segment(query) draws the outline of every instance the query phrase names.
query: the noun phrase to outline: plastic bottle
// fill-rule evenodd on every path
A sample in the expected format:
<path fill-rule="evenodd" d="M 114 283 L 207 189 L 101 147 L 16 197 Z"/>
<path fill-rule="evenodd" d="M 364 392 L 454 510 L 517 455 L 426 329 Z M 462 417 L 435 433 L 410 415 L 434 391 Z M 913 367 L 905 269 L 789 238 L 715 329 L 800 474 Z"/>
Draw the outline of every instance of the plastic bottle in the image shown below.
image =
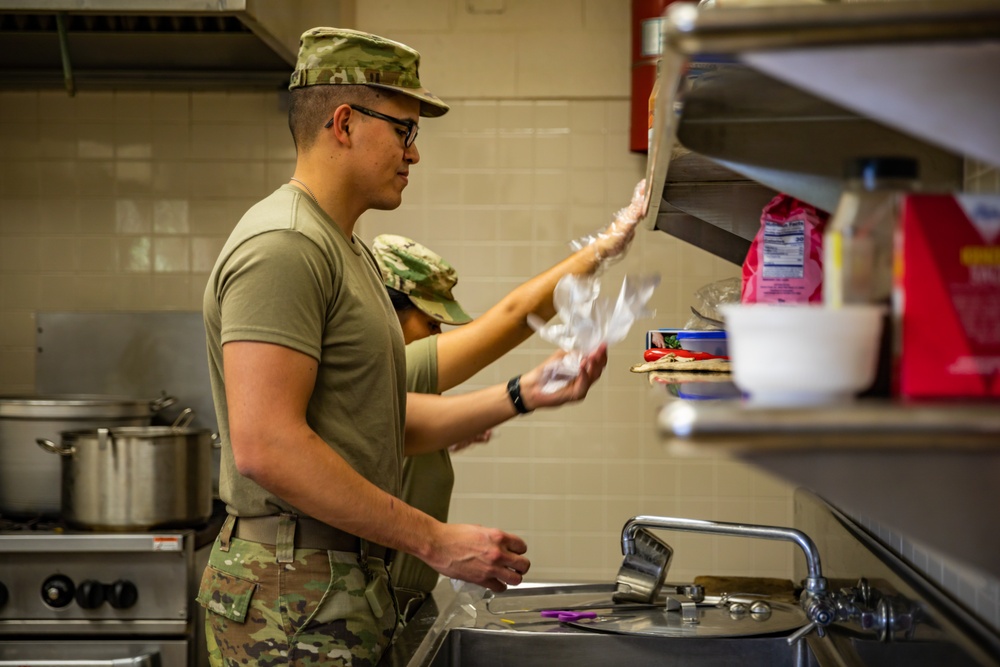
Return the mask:
<path fill-rule="evenodd" d="M 867 157 L 848 161 L 845 172 L 846 182 L 837 206 L 824 234 L 823 299 L 825 306 L 834 308 L 851 304 L 877 304 L 886 306 L 875 383 L 863 396 L 887 397 L 892 393 L 895 350 L 891 308 L 893 284 L 894 237 L 902 195 L 919 189 L 917 160 L 907 157 Z"/>
<path fill-rule="evenodd" d="M 893 238 L 898 217 L 901 194 L 919 189 L 918 165 L 915 159 L 906 157 L 870 157 L 851 160 L 846 166 L 846 182 L 837 206 L 824 235 L 824 259 L 823 300 L 828 307 L 835 307 L 850 304 L 890 303 L 892 290 Z"/>

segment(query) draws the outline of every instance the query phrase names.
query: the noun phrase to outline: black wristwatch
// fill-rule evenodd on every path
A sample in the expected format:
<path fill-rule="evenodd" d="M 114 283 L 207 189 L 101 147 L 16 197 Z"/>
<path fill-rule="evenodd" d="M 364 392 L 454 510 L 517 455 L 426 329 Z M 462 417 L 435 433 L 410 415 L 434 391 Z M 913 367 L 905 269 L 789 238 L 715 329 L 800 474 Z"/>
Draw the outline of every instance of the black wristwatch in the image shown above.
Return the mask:
<path fill-rule="evenodd" d="M 520 389 L 520 375 L 510 378 L 507 384 L 507 392 L 517 412 L 521 414 L 526 414 L 532 411 L 525 406 Z"/>

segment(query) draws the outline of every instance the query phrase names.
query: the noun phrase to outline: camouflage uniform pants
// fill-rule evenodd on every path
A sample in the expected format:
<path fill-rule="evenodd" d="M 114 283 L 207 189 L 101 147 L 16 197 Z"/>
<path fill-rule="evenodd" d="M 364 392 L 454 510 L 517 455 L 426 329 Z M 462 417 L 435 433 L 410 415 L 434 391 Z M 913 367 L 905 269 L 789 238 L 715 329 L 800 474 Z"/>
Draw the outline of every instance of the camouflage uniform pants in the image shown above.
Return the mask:
<path fill-rule="evenodd" d="M 376 664 L 392 638 L 398 619 L 387 571 L 381 559 L 367 559 L 369 575 L 365 574 L 356 553 L 295 548 L 291 563 L 278 563 L 273 546 L 232 538 L 229 551 L 222 551 L 217 539 L 199 589 L 198 601 L 206 610 L 206 634 L 212 667 L 289 665 L 298 666 L 326 665 L 362 667 Z"/>

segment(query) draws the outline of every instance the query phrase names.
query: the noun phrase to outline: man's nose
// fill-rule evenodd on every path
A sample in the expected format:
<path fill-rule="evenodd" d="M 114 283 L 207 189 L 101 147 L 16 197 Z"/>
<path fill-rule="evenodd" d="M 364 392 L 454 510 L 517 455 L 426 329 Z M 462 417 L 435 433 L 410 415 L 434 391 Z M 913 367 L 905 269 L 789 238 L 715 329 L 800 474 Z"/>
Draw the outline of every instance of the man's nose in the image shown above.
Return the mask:
<path fill-rule="evenodd" d="M 411 164 L 415 164 L 419 162 L 420 158 L 419 150 L 417 148 L 415 141 L 413 144 L 404 150 L 404 158 L 407 162 Z"/>

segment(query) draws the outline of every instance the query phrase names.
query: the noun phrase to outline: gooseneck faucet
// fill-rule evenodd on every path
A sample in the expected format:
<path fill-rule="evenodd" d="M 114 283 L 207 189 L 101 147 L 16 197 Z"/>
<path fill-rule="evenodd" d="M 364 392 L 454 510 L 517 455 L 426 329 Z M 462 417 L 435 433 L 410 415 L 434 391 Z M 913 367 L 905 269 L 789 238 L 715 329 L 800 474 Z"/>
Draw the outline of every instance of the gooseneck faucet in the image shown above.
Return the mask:
<path fill-rule="evenodd" d="M 820 636 L 824 634 L 823 629 L 836 619 L 836 607 L 827 590 L 827 581 L 822 575 L 818 549 L 810 537 L 803 532 L 790 528 L 749 524 L 741 524 L 682 518 L 640 515 L 627 520 L 622 531 L 622 553 L 627 556 L 636 553 L 635 541 L 637 532 L 643 528 L 650 528 L 721 535 L 729 535 L 763 539 L 788 541 L 800 546 L 805 556 L 808 575 L 804 583 L 805 590 L 800 599 L 800 603 L 810 623 L 789 639 L 790 643 L 797 640 L 815 628 Z"/>

